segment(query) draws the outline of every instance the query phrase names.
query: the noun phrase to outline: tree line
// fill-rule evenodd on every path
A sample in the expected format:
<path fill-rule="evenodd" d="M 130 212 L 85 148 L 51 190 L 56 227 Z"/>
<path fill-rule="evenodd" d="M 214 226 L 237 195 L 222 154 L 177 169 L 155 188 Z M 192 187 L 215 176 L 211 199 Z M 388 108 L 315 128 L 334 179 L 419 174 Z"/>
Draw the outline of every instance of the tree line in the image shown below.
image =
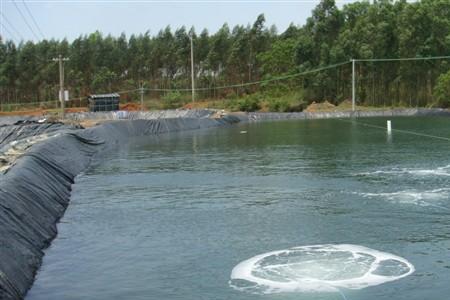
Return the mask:
<path fill-rule="evenodd" d="M 152 36 L 148 32 L 137 35 L 104 36 L 99 32 L 81 36 L 72 41 L 51 39 L 37 42 L 25 41 L 16 44 L 9 40 L 0 40 L 0 102 L 39 102 L 57 99 L 59 85 L 58 65 L 51 60 L 60 54 L 71 59 L 65 63 L 65 82 L 73 97 L 83 97 L 91 93 L 100 93 L 136 89 L 142 84 L 148 89 L 186 89 L 190 87 L 190 37 L 192 37 L 195 51 L 194 66 L 197 87 L 208 89 L 197 92 L 200 98 L 224 98 L 256 93 L 279 94 L 294 92 L 305 102 L 327 100 L 336 104 L 351 97 L 351 64 L 284 80 L 245 86 L 241 88 L 216 88 L 223 86 L 256 81 L 262 81 L 348 61 L 353 58 L 361 59 L 442 56 L 450 55 L 450 2 L 446 0 L 423 0 L 414 2 L 386 0 L 364 1 L 346 4 L 340 10 L 334 0 L 321 0 L 303 26 L 291 25 L 283 32 L 279 33 L 275 26 L 267 26 L 264 15 L 259 15 L 254 23 L 246 26 L 240 25 L 230 28 L 226 23 L 216 32 L 212 34 L 205 29 L 198 33 L 195 29 L 183 27 L 173 30 L 169 26 Z M 358 103 L 370 105 L 407 105 L 418 106 L 437 105 L 446 106 L 450 98 L 444 81 L 449 81 L 450 59 L 421 61 L 361 62 L 356 65 Z M 155 93 L 155 98 L 163 94 Z"/>

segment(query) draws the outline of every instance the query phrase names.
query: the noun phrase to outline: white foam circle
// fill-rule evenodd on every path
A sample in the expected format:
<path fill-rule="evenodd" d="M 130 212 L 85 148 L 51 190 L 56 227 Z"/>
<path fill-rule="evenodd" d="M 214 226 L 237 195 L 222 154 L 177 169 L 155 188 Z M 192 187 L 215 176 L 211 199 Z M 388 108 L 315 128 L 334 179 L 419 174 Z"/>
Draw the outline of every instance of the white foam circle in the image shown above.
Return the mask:
<path fill-rule="evenodd" d="M 230 286 L 238 290 L 254 293 L 305 292 L 337 292 L 340 288 L 353 289 L 360 289 L 400 279 L 409 275 L 414 272 L 414 266 L 405 259 L 398 256 L 357 245 L 345 244 L 327 244 L 296 247 L 284 250 L 275 251 L 262 254 L 253 257 L 240 263 L 233 268 L 231 275 Z"/>

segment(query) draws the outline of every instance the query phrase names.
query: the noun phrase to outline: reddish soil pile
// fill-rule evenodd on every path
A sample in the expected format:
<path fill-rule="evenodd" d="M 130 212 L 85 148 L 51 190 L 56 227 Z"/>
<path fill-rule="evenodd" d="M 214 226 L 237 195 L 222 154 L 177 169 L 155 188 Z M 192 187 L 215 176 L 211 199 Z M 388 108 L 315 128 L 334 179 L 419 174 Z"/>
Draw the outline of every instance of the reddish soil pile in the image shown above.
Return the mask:
<path fill-rule="evenodd" d="M 72 113 L 83 112 L 87 112 L 88 110 L 87 108 L 83 107 L 79 107 L 75 108 L 68 108 L 64 111 L 67 113 Z"/>
<path fill-rule="evenodd" d="M 120 110 L 131 111 L 137 111 L 141 110 L 141 108 L 140 104 L 136 103 L 128 102 L 129 103 L 120 104 L 119 106 Z"/>
<path fill-rule="evenodd" d="M 325 101 L 321 103 L 312 102 L 305 110 L 305 111 L 310 112 L 332 111 L 336 110 L 336 106 L 331 103 L 327 101 Z"/>

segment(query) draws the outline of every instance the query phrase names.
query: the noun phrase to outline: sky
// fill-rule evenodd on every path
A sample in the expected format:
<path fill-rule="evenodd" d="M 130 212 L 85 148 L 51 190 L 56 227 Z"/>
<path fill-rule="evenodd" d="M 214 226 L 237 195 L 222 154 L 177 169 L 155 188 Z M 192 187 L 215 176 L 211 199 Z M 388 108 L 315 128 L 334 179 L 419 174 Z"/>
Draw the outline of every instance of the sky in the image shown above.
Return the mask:
<path fill-rule="evenodd" d="M 283 32 L 290 24 L 303 25 L 313 9 L 321 1 L 315 0 L 264 0 L 260 1 L 252 0 L 193 0 L 189 1 L 175 0 L 164 1 L 160 0 L 41 0 L 0 0 L 0 35 L 17 42 L 24 40 L 60 39 L 67 38 L 70 42 L 81 35 L 92 33 L 98 30 L 105 35 L 110 34 L 117 36 L 123 32 L 127 35 L 144 33 L 148 31 L 151 35 L 155 35 L 169 24 L 173 30 L 182 26 L 195 28 L 197 33 L 206 28 L 211 33 L 215 33 L 225 22 L 230 26 L 252 24 L 260 13 L 265 14 L 267 26 L 275 25 L 279 32 Z M 337 0 L 339 7 L 354 0 Z"/>

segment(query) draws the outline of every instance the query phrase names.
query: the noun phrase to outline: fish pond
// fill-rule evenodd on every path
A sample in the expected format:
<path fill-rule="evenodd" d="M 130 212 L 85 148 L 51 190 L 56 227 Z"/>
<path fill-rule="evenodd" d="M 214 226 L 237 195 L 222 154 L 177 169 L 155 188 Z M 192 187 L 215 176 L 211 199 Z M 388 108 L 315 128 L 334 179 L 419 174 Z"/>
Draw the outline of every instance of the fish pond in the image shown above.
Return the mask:
<path fill-rule="evenodd" d="M 393 133 L 386 134 L 386 118 L 263 122 L 216 129 L 184 132 L 137 139 L 109 154 L 78 177 L 73 187 L 71 202 L 58 227 L 59 234 L 48 249 L 27 300 L 96 299 L 155 299 L 218 300 L 345 299 L 352 300 L 409 299 L 447 299 L 450 292 L 450 143 L 450 119 L 438 117 L 392 118 Z"/>

